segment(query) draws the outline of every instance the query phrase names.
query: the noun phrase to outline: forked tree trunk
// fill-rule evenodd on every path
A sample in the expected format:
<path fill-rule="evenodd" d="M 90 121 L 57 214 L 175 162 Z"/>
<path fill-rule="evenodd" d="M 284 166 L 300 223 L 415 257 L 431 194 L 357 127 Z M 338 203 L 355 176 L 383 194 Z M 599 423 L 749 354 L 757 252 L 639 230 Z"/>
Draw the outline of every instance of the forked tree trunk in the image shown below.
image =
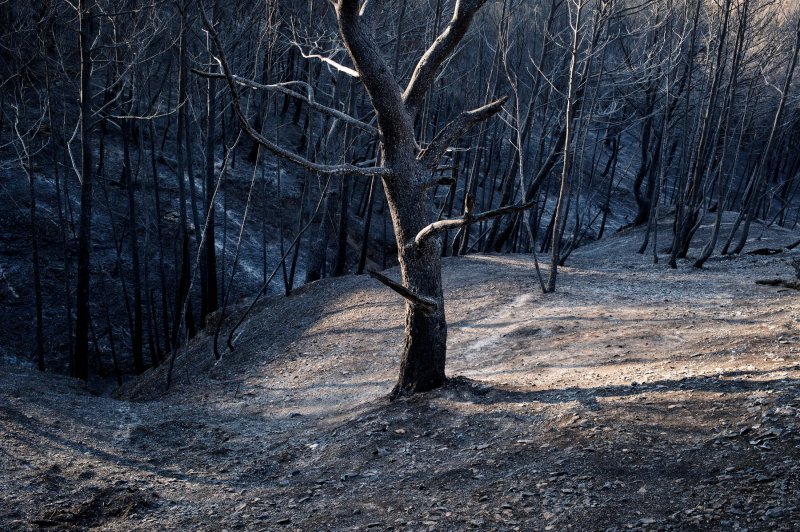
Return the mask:
<path fill-rule="evenodd" d="M 384 61 L 370 33 L 368 15 L 358 12 L 358 2 L 342 0 L 337 7 L 339 29 L 375 110 L 382 135 L 383 166 L 391 176 L 382 178 L 396 238 L 403 287 L 416 295 L 436 303 L 435 309 L 426 308 L 411 300 L 406 301 L 404 344 L 398 380 L 391 397 L 427 391 L 442 385 L 446 379 L 445 372 L 447 329 L 444 311 L 441 274 L 441 243 L 439 238 L 430 238 L 416 246 L 415 237 L 430 223 L 429 194 L 425 188 L 426 170 L 417 159 L 413 120 L 441 62 L 449 55 L 468 27 L 472 17 L 483 2 L 470 2 L 462 16 L 458 13 L 464 6 L 457 2 L 453 19 L 443 35 L 450 32 L 450 39 L 440 37 L 420 60 L 404 93 Z"/>

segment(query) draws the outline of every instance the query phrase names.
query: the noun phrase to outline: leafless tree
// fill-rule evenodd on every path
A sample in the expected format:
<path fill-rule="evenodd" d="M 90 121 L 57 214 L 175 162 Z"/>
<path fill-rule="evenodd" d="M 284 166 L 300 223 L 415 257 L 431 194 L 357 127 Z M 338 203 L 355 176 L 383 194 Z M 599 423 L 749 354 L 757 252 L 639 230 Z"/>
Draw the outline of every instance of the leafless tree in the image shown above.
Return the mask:
<path fill-rule="evenodd" d="M 462 112 L 438 132 L 426 146 L 419 145 L 413 124 L 430 89 L 444 64 L 465 36 L 476 13 L 485 4 L 485 0 L 460 0 L 455 3 L 451 20 L 419 59 L 406 86 L 402 88 L 376 43 L 372 28 L 379 10 L 378 2 L 368 1 L 360 5 L 357 0 L 339 0 L 334 7 L 339 32 L 375 112 L 380 136 L 381 164 L 373 167 L 360 167 L 349 164 L 327 165 L 313 162 L 270 141 L 252 127 L 239 102 L 238 88 L 241 83 L 230 70 L 218 34 L 205 15 L 205 25 L 218 47 L 220 66 L 232 92 L 233 104 L 242 125 L 249 135 L 275 154 L 315 172 L 336 176 L 350 175 L 379 176 L 383 182 L 397 242 L 401 276 L 400 284 L 378 273 L 374 276 L 406 298 L 405 339 L 399 378 L 392 396 L 405 395 L 432 389 L 444 383 L 447 333 L 442 289 L 439 235 L 444 231 L 532 206 L 525 203 L 498 211 L 474 214 L 469 210 L 460 218 L 431 222 L 429 189 L 437 183 L 431 175 L 449 148 L 474 125 L 488 119 L 500 110 L 505 97 L 474 110 Z M 348 122 L 364 127 L 355 118 L 347 118 Z M 332 114 L 332 110 L 322 107 L 321 111 Z"/>

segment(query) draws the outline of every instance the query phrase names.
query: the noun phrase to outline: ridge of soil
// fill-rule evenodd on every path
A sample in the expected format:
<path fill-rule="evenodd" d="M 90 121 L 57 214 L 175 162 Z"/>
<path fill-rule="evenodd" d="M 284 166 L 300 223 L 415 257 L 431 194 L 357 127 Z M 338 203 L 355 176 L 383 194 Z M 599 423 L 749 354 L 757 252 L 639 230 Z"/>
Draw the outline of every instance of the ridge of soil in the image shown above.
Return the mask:
<path fill-rule="evenodd" d="M 450 382 L 440 390 L 390 403 L 387 398 L 397 371 L 404 309 L 397 295 L 364 276 L 314 282 L 291 297 L 267 299 L 247 321 L 234 350 L 215 362 L 208 337 L 196 340 L 176 359 L 174 386 L 165 391 L 166 366 L 154 369 L 119 389 L 114 398 L 91 395 L 84 383 L 4 365 L 0 382 L 0 529 L 29 530 L 42 528 L 124 530 L 179 529 L 315 530 L 332 529 L 421 530 L 679 530 L 706 529 L 795 530 L 800 524 L 800 303 L 797 290 L 756 284 L 759 279 L 794 278 L 791 264 L 800 251 L 711 259 L 702 271 L 682 260 L 677 271 L 635 253 L 643 234 L 635 229 L 577 250 L 561 272 L 557 294 L 541 294 L 531 257 L 479 255 L 444 260 Z M 759 227 L 747 249 L 781 248 L 798 239 L 797 232 Z M 710 227 L 703 226 L 695 240 L 702 242 Z"/>

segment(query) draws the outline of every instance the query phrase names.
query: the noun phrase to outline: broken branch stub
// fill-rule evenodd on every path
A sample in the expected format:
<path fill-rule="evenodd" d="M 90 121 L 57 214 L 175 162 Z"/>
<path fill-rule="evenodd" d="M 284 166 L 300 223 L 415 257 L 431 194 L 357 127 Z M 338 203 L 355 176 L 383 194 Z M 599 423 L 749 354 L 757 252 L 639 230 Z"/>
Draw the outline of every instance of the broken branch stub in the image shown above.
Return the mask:
<path fill-rule="evenodd" d="M 409 301 L 430 313 L 435 312 L 438 308 L 438 303 L 432 299 L 415 293 L 404 286 L 378 272 L 370 269 L 368 272 L 370 276 L 396 292 Z"/>

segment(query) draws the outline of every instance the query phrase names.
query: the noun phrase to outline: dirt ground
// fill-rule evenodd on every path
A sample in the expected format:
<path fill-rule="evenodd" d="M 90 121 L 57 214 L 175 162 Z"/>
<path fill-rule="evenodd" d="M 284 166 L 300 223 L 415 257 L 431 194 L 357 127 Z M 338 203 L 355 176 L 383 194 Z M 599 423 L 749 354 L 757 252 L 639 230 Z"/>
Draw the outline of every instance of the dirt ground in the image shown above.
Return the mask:
<path fill-rule="evenodd" d="M 637 230 L 577 250 L 561 273 L 557 294 L 542 295 L 530 256 L 475 256 L 445 260 L 450 383 L 440 390 L 391 403 L 387 398 L 397 371 L 402 331 L 402 303 L 395 294 L 363 276 L 316 282 L 289 298 L 269 298 L 245 325 L 234 350 L 215 363 L 208 338 L 198 340 L 175 361 L 175 385 L 164 391 L 166 367 L 151 371 L 109 397 L 91 394 L 94 385 L 4 366 L 0 385 L 0 529 L 207 530 L 314 530 L 337 529 L 410 530 L 796 530 L 800 519 L 800 292 L 754 283 L 761 279 L 791 279 L 797 251 L 710 260 L 701 272 L 683 260 L 676 271 L 635 253 L 642 236 Z M 797 232 L 756 228 L 746 250 L 780 248 L 800 238 Z"/>

